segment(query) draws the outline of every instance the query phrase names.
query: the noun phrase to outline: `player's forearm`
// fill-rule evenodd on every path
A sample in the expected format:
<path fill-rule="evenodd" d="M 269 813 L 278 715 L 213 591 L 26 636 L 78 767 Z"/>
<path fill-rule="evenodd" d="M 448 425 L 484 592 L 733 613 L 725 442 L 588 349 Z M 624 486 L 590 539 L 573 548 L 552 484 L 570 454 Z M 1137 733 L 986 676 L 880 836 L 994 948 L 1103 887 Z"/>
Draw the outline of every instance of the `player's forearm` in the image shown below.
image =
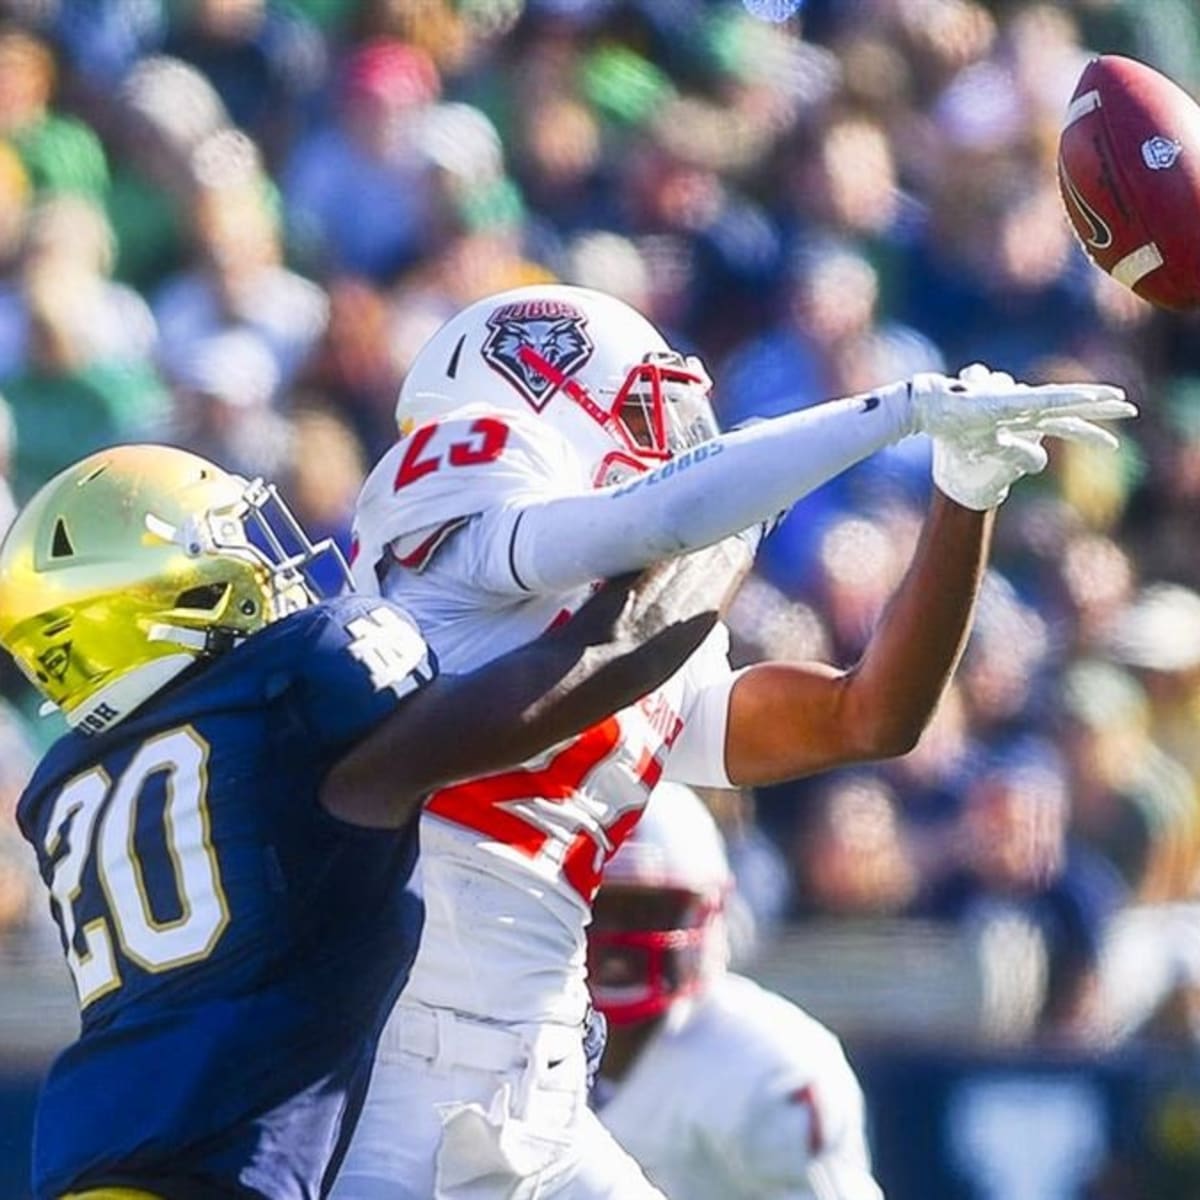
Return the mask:
<path fill-rule="evenodd" d="M 862 758 L 880 758 L 906 752 L 914 746 L 929 721 L 966 645 L 974 607 L 986 564 L 995 511 L 983 513 L 967 510 L 936 492 L 911 563 L 874 632 L 859 664 L 848 674 L 846 719 L 863 734 Z"/>
<path fill-rule="evenodd" d="M 484 738 L 446 767 L 456 779 L 512 766 L 593 725 L 639 699 L 679 670 L 708 634 L 750 565 L 752 554 L 745 542 L 732 539 L 706 550 L 652 566 L 639 576 L 618 614 L 616 607 L 623 585 L 609 585 L 556 634 L 510 656 L 507 667 L 497 673 L 496 685 L 511 692 L 511 701 L 498 707 L 496 690 L 480 688 L 487 705 L 480 721 L 496 721 L 500 726 L 492 739 Z"/>
<path fill-rule="evenodd" d="M 556 591 L 637 569 L 657 560 L 701 548 L 771 518 L 841 472 L 910 432 L 911 413 L 903 389 L 885 389 L 880 395 L 839 400 L 727 433 L 620 487 L 544 501 L 524 509 L 512 535 L 511 564 L 518 579 L 532 591 Z"/>
<path fill-rule="evenodd" d="M 442 676 L 410 698 L 332 771 L 322 791 L 323 804 L 342 819 L 373 827 L 397 827 L 412 819 L 424 794 L 447 783 L 511 768 L 630 705 L 677 672 L 710 633 L 729 591 L 749 564 L 748 552 L 716 546 L 702 558 L 661 564 L 634 580 L 617 581 L 600 590 L 566 625 L 468 675 Z"/>
<path fill-rule="evenodd" d="M 986 557 L 992 517 L 963 508 L 937 494 L 908 571 L 879 622 L 858 665 L 845 671 L 823 663 L 764 662 L 741 673 L 730 695 L 725 750 L 727 776 L 738 786 L 761 786 L 848 764 L 890 757 L 906 752 L 915 744 L 933 712 L 963 648 Z"/>

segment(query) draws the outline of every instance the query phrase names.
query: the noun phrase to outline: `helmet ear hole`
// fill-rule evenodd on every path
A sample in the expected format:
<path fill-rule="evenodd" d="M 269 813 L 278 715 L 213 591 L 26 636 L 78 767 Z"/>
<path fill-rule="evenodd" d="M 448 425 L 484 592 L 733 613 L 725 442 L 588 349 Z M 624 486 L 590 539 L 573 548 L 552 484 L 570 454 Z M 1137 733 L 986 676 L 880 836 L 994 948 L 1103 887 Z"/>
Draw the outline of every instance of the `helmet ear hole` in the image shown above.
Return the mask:
<path fill-rule="evenodd" d="M 219 608 L 229 591 L 229 585 L 224 583 L 214 583 L 190 588 L 180 594 L 175 602 L 178 609 L 190 609 L 209 612 Z"/>

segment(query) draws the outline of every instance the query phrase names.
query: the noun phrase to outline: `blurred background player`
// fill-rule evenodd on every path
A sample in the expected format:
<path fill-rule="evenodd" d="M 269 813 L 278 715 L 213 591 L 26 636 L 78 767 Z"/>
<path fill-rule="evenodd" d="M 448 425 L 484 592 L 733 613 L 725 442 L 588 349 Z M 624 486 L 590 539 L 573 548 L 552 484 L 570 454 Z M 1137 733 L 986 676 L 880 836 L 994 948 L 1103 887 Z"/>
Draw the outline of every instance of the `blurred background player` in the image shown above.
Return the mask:
<path fill-rule="evenodd" d="M 44 757 L 19 803 L 18 822 L 36 853 L 82 1010 L 82 1033 L 55 1061 L 41 1096 L 34 1153 L 36 1198 L 145 1195 L 171 1200 L 211 1200 L 217 1194 L 303 1200 L 325 1195 L 361 1104 L 376 1038 L 412 964 L 423 908 L 411 878 L 417 854 L 416 813 L 425 793 L 459 773 L 515 763 L 645 692 L 675 670 L 713 625 L 710 613 L 665 628 L 661 596 L 651 606 L 660 635 L 638 645 L 644 601 L 628 606 L 628 583 L 603 590 L 578 621 L 476 677 L 441 676 L 412 620 L 388 602 L 349 595 L 319 603 L 302 570 L 331 546 L 310 542 L 271 487 L 234 476 L 191 453 L 163 446 L 124 446 L 92 455 L 48 482 L 18 516 L 0 550 L 0 641 L 73 728 Z"/>
<path fill-rule="evenodd" d="M 634 827 L 650 791 L 661 778 L 721 787 L 769 783 L 911 749 L 932 713 L 963 646 L 987 551 L 991 514 L 1016 479 L 1045 465 L 1044 435 L 1116 446 L 1090 419 L 1132 415 L 1118 389 L 1086 384 L 1031 388 L 978 367 L 955 379 L 933 374 L 718 435 L 703 365 L 673 350 L 654 326 L 626 303 L 590 289 L 537 285 L 488 297 L 466 308 L 432 336 L 413 361 L 396 407 L 402 437 L 371 472 L 357 505 L 354 573 L 360 587 L 392 596 L 414 613 L 446 669 L 475 667 L 569 614 L 599 578 L 752 531 L 846 467 L 918 431 L 933 436 L 936 495 L 910 566 L 857 667 L 775 662 L 732 673 L 723 633 L 717 633 L 681 672 L 653 695 L 523 769 L 446 788 L 430 799 L 421 832 L 427 928 L 408 989 L 385 1033 L 359 1131 L 335 1190 L 342 1199 L 513 1196 L 621 1197 L 658 1195 L 587 1110 L 582 1037 L 587 1008 L 584 930 L 605 863 Z"/>
<path fill-rule="evenodd" d="M 698 1200 L 879 1200 L 883 1195 L 871 1174 L 861 1089 L 835 1035 L 791 1002 L 726 969 L 731 947 L 724 912 L 737 899 L 722 836 L 702 801 L 687 787 L 665 782 L 655 789 L 638 825 L 607 866 L 589 930 L 589 985 L 595 1006 L 608 1020 L 608 1040 L 592 1099 L 603 1123 L 667 1196 Z"/>

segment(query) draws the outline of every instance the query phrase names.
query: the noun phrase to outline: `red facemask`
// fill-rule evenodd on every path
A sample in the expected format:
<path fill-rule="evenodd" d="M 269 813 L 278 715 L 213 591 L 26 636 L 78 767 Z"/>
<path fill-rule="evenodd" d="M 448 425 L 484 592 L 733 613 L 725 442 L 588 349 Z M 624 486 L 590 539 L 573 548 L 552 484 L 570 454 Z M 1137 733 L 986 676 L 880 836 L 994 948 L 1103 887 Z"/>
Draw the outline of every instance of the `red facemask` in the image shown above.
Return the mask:
<path fill-rule="evenodd" d="M 658 1018 L 677 1000 L 697 993 L 704 982 L 708 940 L 719 906 L 703 900 L 690 909 L 688 927 L 663 930 L 616 930 L 594 929 L 589 934 L 588 971 L 593 1004 L 614 1025 L 633 1024 Z"/>
<path fill-rule="evenodd" d="M 525 366 L 543 376 L 607 430 L 618 444 L 600 466 L 594 485 L 602 486 L 667 460 L 682 450 L 712 438 L 718 431 L 708 400 L 711 382 L 694 359 L 688 360 L 675 353 L 652 355 L 630 369 L 610 406 L 606 406 L 579 381 L 558 369 L 530 346 L 523 346 L 517 354 Z"/>

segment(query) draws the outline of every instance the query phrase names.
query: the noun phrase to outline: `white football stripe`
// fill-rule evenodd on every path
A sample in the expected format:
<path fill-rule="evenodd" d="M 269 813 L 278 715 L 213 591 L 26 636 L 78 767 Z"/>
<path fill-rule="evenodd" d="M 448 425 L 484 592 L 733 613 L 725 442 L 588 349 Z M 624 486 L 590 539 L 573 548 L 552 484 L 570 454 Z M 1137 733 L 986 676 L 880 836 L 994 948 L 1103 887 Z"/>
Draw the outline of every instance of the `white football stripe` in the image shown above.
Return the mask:
<path fill-rule="evenodd" d="M 1098 90 L 1094 89 L 1073 99 L 1068 108 L 1064 125 L 1064 129 L 1068 127 L 1081 118 L 1101 106 L 1101 98 Z"/>
<path fill-rule="evenodd" d="M 1155 242 L 1147 243 L 1124 257 L 1115 264 L 1111 270 L 1111 275 L 1124 285 L 1131 288 L 1149 273 L 1163 264 L 1164 260 Z"/>

